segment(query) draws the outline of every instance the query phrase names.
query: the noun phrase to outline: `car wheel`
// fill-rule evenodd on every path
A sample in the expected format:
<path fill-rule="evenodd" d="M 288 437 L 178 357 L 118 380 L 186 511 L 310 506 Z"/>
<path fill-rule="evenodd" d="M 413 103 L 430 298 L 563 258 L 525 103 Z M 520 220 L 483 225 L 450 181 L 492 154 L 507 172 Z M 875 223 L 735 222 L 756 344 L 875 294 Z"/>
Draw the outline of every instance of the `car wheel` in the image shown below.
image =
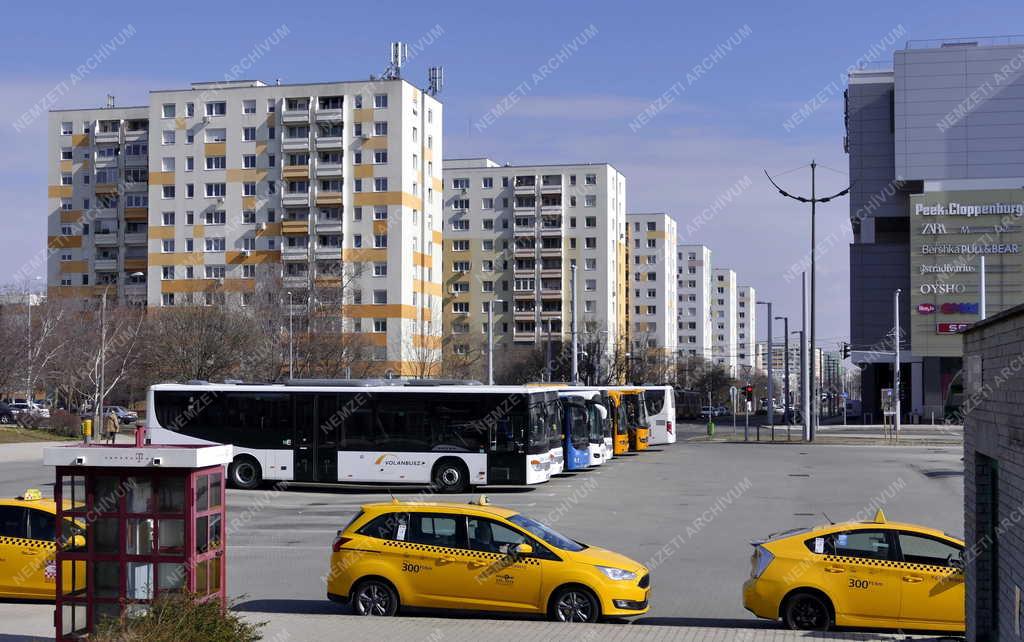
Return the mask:
<path fill-rule="evenodd" d="M 568 587 L 559 590 L 552 599 L 549 617 L 553 620 L 563 622 L 597 622 L 600 616 L 600 607 L 594 595 L 589 591 L 580 587 Z"/>
<path fill-rule="evenodd" d="M 786 626 L 793 630 L 807 630 L 826 631 L 831 627 L 831 612 L 827 601 L 817 594 L 802 592 L 791 596 L 787 601 L 783 617 Z"/>
<path fill-rule="evenodd" d="M 253 459 L 249 457 L 241 457 L 232 462 L 229 468 L 229 478 L 234 486 L 241 489 L 250 490 L 257 488 L 262 481 L 261 469 L 258 463 Z"/>
<path fill-rule="evenodd" d="M 5 425 L 9 425 L 13 423 L 13 419 L 12 415 L 8 414 L 0 414 L 0 424 Z"/>
<path fill-rule="evenodd" d="M 352 605 L 356 614 L 366 616 L 393 616 L 398 612 L 399 600 L 396 591 L 386 582 L 374 579 L 361 581 L 352 592 Z"/>
<path fill-rule="evenodd" d="M 465 492 L 469 486 L 469 476 L 468 471 L 463 463 L 459 460 L 443 460 L 435 466 L 433 477 L 433 482 L 434 486 L 439 492 L 452 493 L 458 493 Z"/>

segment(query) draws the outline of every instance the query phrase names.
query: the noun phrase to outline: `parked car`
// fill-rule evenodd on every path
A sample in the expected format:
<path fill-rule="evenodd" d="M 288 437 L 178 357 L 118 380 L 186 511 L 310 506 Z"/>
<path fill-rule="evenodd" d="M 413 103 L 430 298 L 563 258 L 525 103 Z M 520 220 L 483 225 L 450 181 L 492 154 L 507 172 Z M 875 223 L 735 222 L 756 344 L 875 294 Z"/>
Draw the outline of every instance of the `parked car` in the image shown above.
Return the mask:
<path fill-rule="evenodd" d="M 48 408 L 42 407 L 31 401 L 21 400 L 17 399 L 9 405 L 16 415 L 21 415 L 32 416 L 40 418 L 50 418 L 50 412 Z"/>
<path fill-rule="evenodd" d="M 121 424 L 128 424 L 136 422 L 139 418 L 137 413 L 121 406 L 105 406 L 101 415 L 106 416 L 112 409 Z M 93 417 L 93 409 L 83 408 L 80 412 L 80 416 L 84 419 Z"/>
<path fill-rule="evenodd" d="M 15 412 L 8 403 L 0 402 L 0 425 L 9 425 L 15 423 Z"/>
<path fill-rule="evenodd" d="M 724 416 L 730 414 L 730 411 L 724 406 L 717 406 L 715 409 L 715 416 Z"/>
<path fill-rule="evenodd" d="M 701 418 L 707 419 L 716 416 L 716 409 L 712 407 L 708 406 L 703 406 L 701 412 Z"/>

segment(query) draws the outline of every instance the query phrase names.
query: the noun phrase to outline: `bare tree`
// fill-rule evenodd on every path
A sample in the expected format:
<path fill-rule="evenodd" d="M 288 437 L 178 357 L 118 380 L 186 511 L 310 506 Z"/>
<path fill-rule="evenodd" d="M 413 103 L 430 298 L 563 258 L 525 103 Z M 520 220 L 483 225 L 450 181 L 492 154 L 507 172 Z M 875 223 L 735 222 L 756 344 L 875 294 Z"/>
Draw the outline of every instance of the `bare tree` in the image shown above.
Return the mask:
<path fill-rule="evenodd" d="M 143 366 L 148 381 L 215 380 L 240 376 L 248 355 L 252 350 L 253 337 L 258 334 L 258 324 L 254 315 L 226 306 L 177 306 L 151 311 L 145 334 L 146 347 Z"/>

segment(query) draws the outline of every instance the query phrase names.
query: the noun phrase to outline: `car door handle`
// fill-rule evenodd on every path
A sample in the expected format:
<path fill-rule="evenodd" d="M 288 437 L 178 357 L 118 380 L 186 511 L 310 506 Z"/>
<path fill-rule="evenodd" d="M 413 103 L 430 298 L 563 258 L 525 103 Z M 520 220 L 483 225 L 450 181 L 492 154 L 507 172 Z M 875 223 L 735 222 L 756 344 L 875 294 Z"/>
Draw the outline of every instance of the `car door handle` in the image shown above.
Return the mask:
<path fill-rule="evenodd" d="M 908 575 L 902 578 L 904 582 L 911 583 L 919 583 L 923 581 L 923 577 Z"/>
<path fill-rule="evenodd" d="M 480 568 L 488 565 L 487 562 L 479 561 L 470 561 L 468 565 L 472 568 Z"/>
<path fill-rule="evenodd" d="M 828 573 L 844 573 L 845 569 L 843 567 L 829 566 L 824 568 L 824 571 Z"/>
<path fill-rule="evenodd" d="M 39 552 L 34 550 L 24 550 L 23 549 L 22 554 L 26 556 L 36 556 L 40 553 Z"/>
<path fill-rule="evenodd" d="M 444 564 L 449 564 L 457 562 L 458 561 L 454 558 L 447 557 L 443 557 L 439 559 L 439 563 Z"/>

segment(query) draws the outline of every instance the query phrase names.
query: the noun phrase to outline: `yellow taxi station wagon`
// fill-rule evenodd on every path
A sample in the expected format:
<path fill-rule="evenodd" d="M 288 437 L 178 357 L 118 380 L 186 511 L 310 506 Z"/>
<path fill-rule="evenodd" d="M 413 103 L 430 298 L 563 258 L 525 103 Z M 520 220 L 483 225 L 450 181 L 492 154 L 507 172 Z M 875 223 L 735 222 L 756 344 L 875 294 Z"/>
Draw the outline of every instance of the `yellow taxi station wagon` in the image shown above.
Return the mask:
<path fill-rule="evenodd" d="M 327 581 L 327 598 L 339 602 L 350 602 L 356 614 L 392 616 L 402 607 L 436 608 L 548 615 L 551 619 L 569 622 L 594 622 L 603 617 L 639 616 L 648 610 L 649 574 L 643 565 L 617 553 L 573 541 L 541 523 L 507 509 L 489 506 L 484 498 L 470 504 L 426 503 L 369 503 L 335 539 Z"/>
<path fill-rule="evenodd" d="M 66 546 L 84 546 L 84 531 L 78 524 L 66 520 L 59 532 L 56 527 L 56 503 L 51 499 L 44 499 L 38 489 L 29 489 L 19 498 L 0 499 L 0 598 L 56 599 L 56 540 L 59 535 Z M 76 569 L 77 573 L 64 573 L 64 591 L 84 589 L 84 562 Z"/>
<path fill-rule="evenodd" d="M 755 547 L 751 562 L 751 573 L 743 588 L 743 606 L 759 617 L 782 620 L 789 628 L 823 630 L 836 626 L 961 632 L 965 629 L 963 541 L 937 530 L 917 525 L 887 521 L 880 510 L 872 522 L 849 522 L 789 531 L 752 543 Z"/>

